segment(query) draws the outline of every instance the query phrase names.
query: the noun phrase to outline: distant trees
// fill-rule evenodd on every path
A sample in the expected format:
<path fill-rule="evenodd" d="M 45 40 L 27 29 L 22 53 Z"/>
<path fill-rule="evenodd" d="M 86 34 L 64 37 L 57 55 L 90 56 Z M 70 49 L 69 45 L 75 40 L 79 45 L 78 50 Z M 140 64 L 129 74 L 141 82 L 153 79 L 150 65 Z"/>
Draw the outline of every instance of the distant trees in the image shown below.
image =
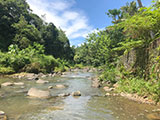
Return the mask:
<path fill-rule="evenodd" d="M 0 3 L 0 50 L 5 51 L 7 51 L 9 46 L 12 44 L 17 44 L 20 49 L 24 49 L 28 47 L 29 45 L 33 45 L 34 42 L 44 45 L 45 49 L 45 54 L 49 55 L 53 55 L 56 58 L 69 59 L 73 59 L 73 52 L 71 48 L 70 49 L 70 44 L 68 39 L 65 34 L 65 32 L 60 29 L 56 28 L 56 26 L 52 23 L 47 23 L 43 21 L 40 17 L 35 14 L 33 14 L 26 0 L 1 0 Z"/>
<path fill-rule="evenodd" d="M 126 4 L 126 6 L 122 6 L 120 9 L 116 9 L 108 10 L 108 12 L 106 14 L 113 19 L 112 23 L 116 24 L 126 19 L 130 16 L 132 16 L 136 13 L 138 12 L 138 8 L 136 4 L 137 3 L 133 1 L 131 2 Z"/>

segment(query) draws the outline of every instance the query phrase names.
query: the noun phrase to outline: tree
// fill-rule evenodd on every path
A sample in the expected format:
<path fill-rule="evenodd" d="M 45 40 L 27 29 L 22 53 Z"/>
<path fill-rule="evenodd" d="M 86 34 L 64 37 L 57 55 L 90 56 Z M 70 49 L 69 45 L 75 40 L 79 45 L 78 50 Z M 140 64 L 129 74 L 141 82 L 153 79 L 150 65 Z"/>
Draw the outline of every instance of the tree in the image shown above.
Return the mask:
<path fill-rule="evenodd" d="M 137 0 L 140 8 L 143 7 L 141 0 Z"/>
<path fill-rule="evenodd" d="M 11 44 L 13 39 L 15 35 L 15 30 L 12 25 L 13 24 L 18 22 L 19 21 L 19 17 L 22 15 L 27 16 L 25 15 L 29 14 L 30 8 L 29 10 L 29 5 L 27 4 L 25 0 L 0 0 L 0 49 L 4 51 L 7 51 L 8 46 Z"/>
<path fill-rule="evenodd" d="M 112 23 L 118 23 L 118 21 L 121 17 L 121 11 L 118 9 L 114 9 L 112 10 L 108 10 L 108 13 L 106 13 L 110 18 L 111 16 L 113 20 Z"/>
<path fill-rule="evenodd" d="M 40 33 L 37 29 L 37 28 L 32 25 L 29 25 L 25 19 L 24 16 L 21 16 L 19 22 L 12 25 L 16 30 L 16 33 L 14 39 L 14 43 L 16 43 L 19 47 L 19 48 L 23 49 L 28 47 L 28 46 L 33 44 L 35 42 L 42 43 L 42 38 Z"/>

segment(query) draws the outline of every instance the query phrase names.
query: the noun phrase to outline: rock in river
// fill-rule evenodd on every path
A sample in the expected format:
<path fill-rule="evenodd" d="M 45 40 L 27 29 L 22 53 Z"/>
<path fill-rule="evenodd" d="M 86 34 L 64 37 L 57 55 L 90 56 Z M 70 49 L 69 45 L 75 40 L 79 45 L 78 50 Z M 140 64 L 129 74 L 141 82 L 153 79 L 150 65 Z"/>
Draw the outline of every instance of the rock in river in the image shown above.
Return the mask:
<path fill-rule="evenodd" d="M 15 82 L 14 85 L 23 86 L 25 84 L 22 82 Z"/>
<path fill-rule="evenodd" d="M 67 87 L 64 85 L 58 84 L 60 85 L 56 85 L 55 87 L 61 89 Z"/>
<path fill-rule="evenodd" d="M 6 116 L 5 112 L 1 111 L 0 112 L 0 120 L 7 120 L 7 116 Z"/>
<path fill-rule="evenodd" d="M 13 86 L 14 84 L 10 82 L 6 82 L 2 84 L 0 85 L 2 86 Z"/>
<path fill-rule="evenodd" d="M 81 92 L 79 91 L 75 91 L 77 92 L 72 92 L 72 96 L 81 96 Z"/>
<path fill-rule="evenodd" d="M 48 89 L 53 89 L 53 86 L 49 86 Z"/>
<path fill-rule="evenodd" d="M 34 88 L 32 88 L 28 91 L 27 95 L 32 97 L 41 98 L 47 98 L 51 97 L 50 92 L 49 91 L 45 91 Z"/>
<path fill-rule="evenodd" d="M 36 83 L 43 84 L 49 83 L 49 81 L 45 81 L 40 79 L 36 81 Z"/>
<path fill-rule="evenodd" d="M 114 89 L 115 88 L 110 88 L 107 86 L 106 85 L 103 89 L 105 90 L 103 91 L 110 92 L 108 91 L 113 91 Z"/>
<path fill-rule="evenodd" d="M 97 78 L 92 78 L 92 87 L 97 88 L 101 87 L 99 81 L 100 80 L 96 77 Z"/>
<path fill-rule="evenodd" d="M 70 96 L 70 93 L 61 93 L 63 94 L 58 94 L 58 97 L 65 97 Z"/>

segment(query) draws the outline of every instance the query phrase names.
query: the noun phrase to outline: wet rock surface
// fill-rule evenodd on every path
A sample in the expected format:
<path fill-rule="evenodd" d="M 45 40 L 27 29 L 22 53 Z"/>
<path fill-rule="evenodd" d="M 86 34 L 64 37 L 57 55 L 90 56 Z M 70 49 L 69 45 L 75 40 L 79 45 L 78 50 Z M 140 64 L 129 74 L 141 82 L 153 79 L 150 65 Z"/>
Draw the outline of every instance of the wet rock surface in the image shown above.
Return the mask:
<path fill-rule="evenodd" d="M 81 96 L 81 92 L 79 91 L 75 91 L 77 92 L 72 92 L 72 94 L 70 95 L 75 96 Z"/>
<path fill-rule="evenodd" d="M 100 88 L 101 86 L 98 78 L 96 76 L 95 78 L 91 78 L 92 82 L 92 87 L 96 88 Z"/>
<path fill-rule="evenodd" d="M 47 81 L 39 79 L 39 80 L 36 81 L 36 83 L 41 84 L 45 84 L 50 82 L 48 81 Z"/>
<path fill-rule="evenodd" d="M 7 120 L 7 117 L 4 111 L 0 111 L 0 120 Z"/>

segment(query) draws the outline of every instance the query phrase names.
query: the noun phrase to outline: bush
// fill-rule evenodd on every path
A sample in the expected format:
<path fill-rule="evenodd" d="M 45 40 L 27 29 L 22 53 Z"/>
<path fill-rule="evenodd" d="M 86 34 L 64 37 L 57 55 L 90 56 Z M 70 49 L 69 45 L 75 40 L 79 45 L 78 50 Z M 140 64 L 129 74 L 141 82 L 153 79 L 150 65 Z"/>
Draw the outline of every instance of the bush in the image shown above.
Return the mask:
<path fill-rule="evenodd" d="M 10 74 L 15 73 L 14 69 L 10 67 L 0 67 L 0 74 Z"/>
<path fill-rule="evenodd" d="M 101 74 L 100 79 L 101 81 L 105 81 L 113 83 L 113 84 L 117 82 L 118 81 L 117 78 L 119 76 L 119 72 L 120 71 L 116 70 L 116 68 L 108 68 Z"/>
<path fill-rule="evenodd" d="M 44 52 L 44 47 L 42 45 L 35 43 L 34 42 L 33 46 L 30 46 L 27 48 L 20 50 L 17 45 L 10 45 L 8 49 L 10 50 L 6 53 L 4 53 L 0 51 L 0 66 L 4 67 L 3 70 L 1 71 L 5 71 L 6 74 L 7 72 L 8 69 L 8 72 L 11 72 L 12 70 L 16 72 L 30 72 L 37 73 L 41 72 L 48 73 L 52 72 L 55 68 L 56 67 L 61 67 L 62 64 L 52 56 L 45 55 Z M 6 70 L 4 70 L 5 67 Z"/>
<path fill-rule="evenodd" d="M 84 65 L 82 64 L 76 64 L 75 63 L 74 68 L 76 68 L 80 69 L 84 67 Z"/>
<path fill-rule="evenodd" d="M 129 78 L 127 79 L 123 79 L 118 82 L 119 84 L 118 91 L 120 92 L 135 93 L 141 96 L 147 96 L 153 98 L 157 103 L 160 99 L 160 81 L 158 82 L 154 80 L 147 81 L 141 78 Z"/>

